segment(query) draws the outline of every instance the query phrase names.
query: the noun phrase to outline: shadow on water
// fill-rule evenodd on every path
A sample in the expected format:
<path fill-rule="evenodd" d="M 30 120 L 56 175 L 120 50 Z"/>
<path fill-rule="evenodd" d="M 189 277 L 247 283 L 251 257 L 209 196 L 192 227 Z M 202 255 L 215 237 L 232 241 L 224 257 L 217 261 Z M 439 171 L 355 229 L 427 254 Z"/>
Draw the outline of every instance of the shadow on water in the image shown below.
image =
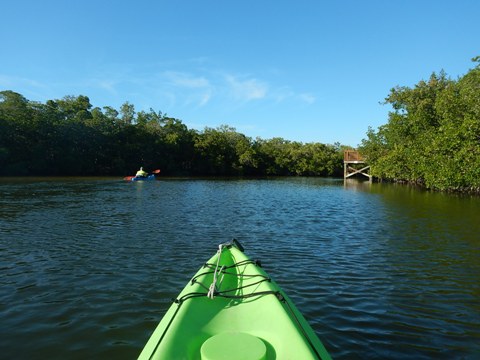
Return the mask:
<path fill-rule="evenodd" d="M 390 184 L 358 184 L 349 188 L 376 196 L 384 205 L 376 216 L 382 219 L 382 236 L 370 239 L 382 245 L 381 250 L 370 255 L 376 257 L 375 274 L 382 275 L 383 289 L 379 294 L 384 304 L 376 309 L 383 309 L 386 333 L 382 334 L 379 349 L 383 346 L 390 351 L 389 357 L 398 357 L 409 354 L 417 358 L 476 358 L 479 354 L 479 348 L 467 341 L 479 342 L 480 336 L 478 325 L 480 310 L 478 300 L 480 293 L 480 264 L 478 260 L 480 253 L 480 223 L 477 218 L 480 213 L 480 198 L 454 195 L 419 190 L 415 188 Z"/>

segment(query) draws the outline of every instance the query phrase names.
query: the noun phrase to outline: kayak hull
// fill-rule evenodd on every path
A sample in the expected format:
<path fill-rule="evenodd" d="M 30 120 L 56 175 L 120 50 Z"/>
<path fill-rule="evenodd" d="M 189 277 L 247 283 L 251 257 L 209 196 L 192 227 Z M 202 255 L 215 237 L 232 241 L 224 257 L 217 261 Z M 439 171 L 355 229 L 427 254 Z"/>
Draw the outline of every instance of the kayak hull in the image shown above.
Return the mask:
<path fill-rule="evenodd" d="M 156 178 L 155 174 L 151 174 L 146 177 L 128 176 L 124 178 L 125 181 L 130 182 L 147 181 L 156 180 Z"/>
<path fill-rule="evenodd" d="M 200 269 L 175 300 L 153 333 L 138 359 L 250 359 L 330 359 L 329 354 L 310 326 L 288 297 L 260 266 L 258 262 L 250 260 L 235 243 L 221 245 L 218 252 Z"/>
<path fill-rule="evenodd" d="M 146 181 L 155 180 L 156 178 L 156 176 L 152 174 L 145 177 L 136 177 L 136 176 L 131 179 L 131 181 Z"/>

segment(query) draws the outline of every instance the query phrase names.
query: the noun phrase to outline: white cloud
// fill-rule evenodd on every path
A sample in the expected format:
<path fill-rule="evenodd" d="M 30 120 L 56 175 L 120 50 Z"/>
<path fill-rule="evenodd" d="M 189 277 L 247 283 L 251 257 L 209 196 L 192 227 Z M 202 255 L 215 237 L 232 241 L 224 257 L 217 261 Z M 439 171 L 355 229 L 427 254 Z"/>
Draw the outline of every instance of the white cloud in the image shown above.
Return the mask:
<path fill-rule="evenodd" d="M 211 91 L 210 93 L 209 91 L 202 94 L 200 99 L 199 106 L 203 106 L 207 104 L 211 98 Z"/>
<path fill-rule="evenodd" d="M 171 83 L 172 85 L 181 87 L 192 88 L 206 88 L 210 87 L 210 83 L 205 77 L 201 76 L 200 77 L 181 72 L 168 71 L 163 74 Z"/>
<path fill-rule="evenodd" d="M 264 82 L 254 79 L 240 80 L 236 77 L 231 75 L 226 75 L 225 78 L 230 89 L 230 91 L 236 99 L 248 101 L 253 100 L 265 98 L 267 94 L 268 89 L 268 85 Z"/>
<path fill-rule="evenodd" d="M 155 79 L 155 84 L 150 85 L 156 88 L 159 87 L 165 92 L 170 93 L 174 98 L 183 99 L 183 103 L 189 105 L 205 106 L 211 99 L 213 91 L 213 87 L 208 79 L 203 76 L 198 76 L 183 72 L 173 71 L 166 71 L 160 75 L 159 78 Z"/>
<path fill-rule="evenodd" d="M 276 88 L 273 92 L 272 96 L 276 103 L 280 103 L 295 96 L 295 93 L 288 87 L 284 86 L 282 87 Z"/>
<path fill-rule="evenodd" d="M 0 74 L 0 87 L 5 88 L 21 86 L 22 87 L 44 88 L 47 87 L 43 84 L 35 80 L 26 78 L 10 76 L 6 75 Z"/>
<path fill-rule="evenodd" d="M 105 90 L 112 94 L 117 94 L 116 86 L 118 82 L 113 80 L 97 80 L 96 82 L 95 80 L 95 85 L 100 88 Z"/>
<path fill-rule="evenodd" d="M 45 97 L 52 93 L 68 94 L 73 89 L 89 95 L 95 100 L 105 96 L 106 101 L 119 103 L 125 101 L 135 102 L 154 106 L 158 103 L 167 108 L 219 106 L 220 109 L 234 109 L 244 106 L 253 101 L 276 104 L 292 102 L 307 104 L 313 104 L 317 100 L 313 94 L 297 92 L 288 85 L 283 85 L 276 83 L 278 78 L 272 79 L 268 78 L 269 74 L 258 76 L 223 71 L 205 67 L 200 68 L 184 69 L 175 68 L 172 64 L 157 64 L 140 68 L 132 65 L 120 64 L 114 64 L 108 68 L 103 69 L 69 82 L 49 82 L 47 86 L 36 81 L 24 78 L 17 78 L 0 74 L 0 88 L 13 88 L 21 84 L 20 89 L 29 87 L 30 93 L 41 90 Z"/>
<path fill-rule="evenodd" d="M 301 93 L 303 94 L 299 94 L 298 97 L 300 100 L 308 104 L 313 104 L 316 100 L 315 96 L 314 96 L 311 94 L 305 93 Z"/>

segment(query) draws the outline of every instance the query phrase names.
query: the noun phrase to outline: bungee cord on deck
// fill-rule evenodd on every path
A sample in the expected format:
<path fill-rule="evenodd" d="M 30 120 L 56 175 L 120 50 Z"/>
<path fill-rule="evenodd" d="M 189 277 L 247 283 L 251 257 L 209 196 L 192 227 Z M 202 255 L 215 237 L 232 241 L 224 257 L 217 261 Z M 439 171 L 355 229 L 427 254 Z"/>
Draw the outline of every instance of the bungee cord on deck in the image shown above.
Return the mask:
<path fill-rule="evenodd" d="M 244 260 L 228 266 L 224 265 L 220 266 L 220 260 L 222 251 L 225 246 L 226 245 L 222 244 L 217 252 L 218 255 L 216 264 L 207 263 L 203 266 L 212 270 L 203 272 L 197 275 L 190 280 L 192 285 L 196 283 L 206 290 L 206 292 L 192 292 L 184 295 L 180 298 L 175 299 L 174 301 L 179 304 L 191 298 L 202 297 L 206 296 L 212 300 L 215 296 L 232 299 L 239 299 L 272 294 L 279 296 L 278 291 L 261 291 L 249 293 L 244 293 L 238 294 L 243 290 L 256 286 L 264 282 L 269 282 L 271 281 L 270 277 L 259 274 L 252 274 L 244 273 L 248 265 L 261 266 L 259 260 Z M 234 276 L 240 278 L 247 278 L 251 279 L 257 277 L 261 280 L 246 285 L 220 290 L 224 279 L 225 275 Z M 211 284 L 207 285 L 197 280 L 211 274 L 213 274 L 213 279 Z M 228 271 L 229 269 L 238 268 L 243 267 L 242 271 Z"/>

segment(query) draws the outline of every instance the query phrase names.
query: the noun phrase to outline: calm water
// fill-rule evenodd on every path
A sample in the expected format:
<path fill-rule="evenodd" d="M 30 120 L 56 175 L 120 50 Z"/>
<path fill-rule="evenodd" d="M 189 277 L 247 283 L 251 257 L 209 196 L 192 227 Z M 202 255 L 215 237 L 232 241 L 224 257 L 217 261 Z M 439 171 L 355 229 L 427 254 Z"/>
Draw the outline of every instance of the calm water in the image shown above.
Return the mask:
<path fill-rule="evenodd" d="M 106 358 L 131 359 L 137 356 L 170 303 L 194 273 L 216 250 L 218 244 L 235 237 L 241 241 L 250 256 L 261 259 L 264 267 L 288 293 L 312 325 L 335 359 L 373 358 L 380 359 L 480 359 L 480 199 L 416 191 L 407 187 L 378 184 L 353 183 L 347 186 L 340 180 L 294 178 L 273 180 L 168 180 L 145 183 L 125 183 L 117 179 L 0 179 L 0 358 L 9 359 L 83 359 Z"/>

